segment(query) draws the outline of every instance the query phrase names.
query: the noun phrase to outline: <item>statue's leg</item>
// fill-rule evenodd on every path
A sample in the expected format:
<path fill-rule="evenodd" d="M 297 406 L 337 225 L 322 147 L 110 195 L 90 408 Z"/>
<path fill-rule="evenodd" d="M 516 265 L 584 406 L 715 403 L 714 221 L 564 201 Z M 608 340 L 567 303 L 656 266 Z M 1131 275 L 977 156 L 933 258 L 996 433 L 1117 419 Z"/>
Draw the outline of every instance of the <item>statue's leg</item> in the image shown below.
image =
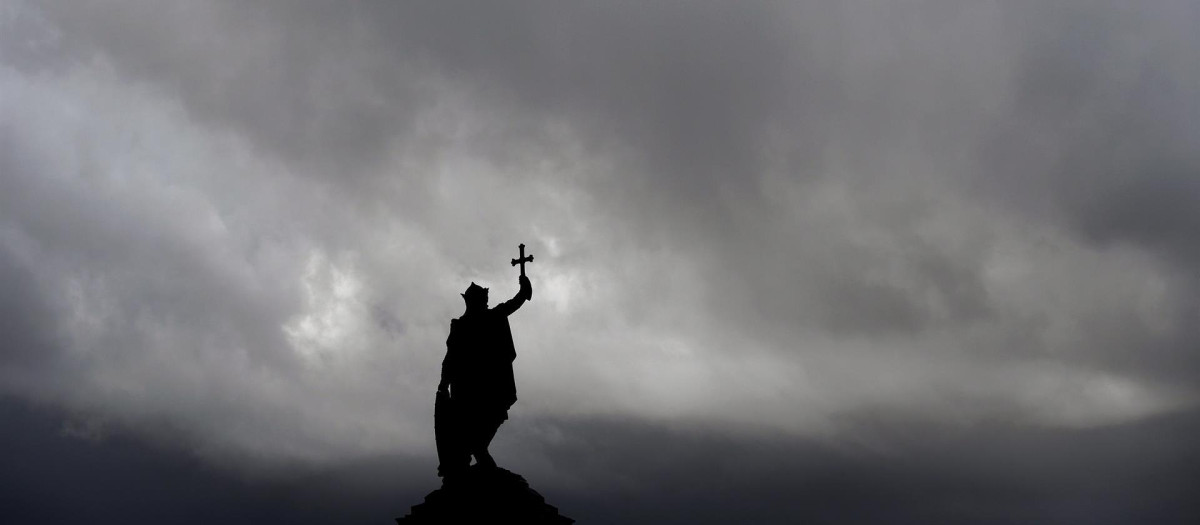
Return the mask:
<path fill-rule="evenodd" d="M 493 439 L 499 427 L 507 418 L 506 414 L 500 413 L 490 415 L 482 431 L 482 437 L 481 437 L 484 449 L 488 447 Z"/>
<path fill-rule="evenodd" d="M 479 415 L 477 420 L 478 424 L 471 452 L 475 457 L 477 464 L 483 466 L 492 468 L 496 467 L 496 463 L 487 450 L 499 427 L 507 417 L 504 412 L 489 412 Z"/>

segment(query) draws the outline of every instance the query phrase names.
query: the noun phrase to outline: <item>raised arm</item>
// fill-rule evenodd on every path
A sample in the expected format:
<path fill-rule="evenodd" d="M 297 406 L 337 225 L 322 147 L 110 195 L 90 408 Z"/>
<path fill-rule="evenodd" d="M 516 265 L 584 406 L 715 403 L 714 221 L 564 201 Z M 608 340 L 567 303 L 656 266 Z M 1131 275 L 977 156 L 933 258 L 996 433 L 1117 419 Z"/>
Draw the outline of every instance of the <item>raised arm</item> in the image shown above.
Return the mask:
<path fill-rule="evenodd" d="M 510 315 L 518 309 L 531 297 L 532 291 L 531 283 L 527 277 L 523 275 L 519 277 L 520 291 L 511 299 L 496 306 L 492 310 L 506 316 Z"/>

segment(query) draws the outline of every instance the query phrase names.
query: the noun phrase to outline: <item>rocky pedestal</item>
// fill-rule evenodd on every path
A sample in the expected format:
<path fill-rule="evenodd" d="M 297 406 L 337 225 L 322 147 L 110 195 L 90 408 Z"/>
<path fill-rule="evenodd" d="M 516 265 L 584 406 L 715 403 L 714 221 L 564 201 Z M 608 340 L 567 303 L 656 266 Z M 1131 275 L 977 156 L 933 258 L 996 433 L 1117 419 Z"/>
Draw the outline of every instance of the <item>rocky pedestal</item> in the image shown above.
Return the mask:
<path fill-rule="evenodd" d="M 556 508 L 546 503 L 543 497 L 531 488 L 521 476 L 501 468 L 486 468 L 473 466 L 459 478 L 454 479 L 427 495 L 424 501 L 412 507 L 408 515 L 396 520 L 399 525 L 494 523 L 539 524 L 568 525 L 575 521 L 559 514 Z"/>

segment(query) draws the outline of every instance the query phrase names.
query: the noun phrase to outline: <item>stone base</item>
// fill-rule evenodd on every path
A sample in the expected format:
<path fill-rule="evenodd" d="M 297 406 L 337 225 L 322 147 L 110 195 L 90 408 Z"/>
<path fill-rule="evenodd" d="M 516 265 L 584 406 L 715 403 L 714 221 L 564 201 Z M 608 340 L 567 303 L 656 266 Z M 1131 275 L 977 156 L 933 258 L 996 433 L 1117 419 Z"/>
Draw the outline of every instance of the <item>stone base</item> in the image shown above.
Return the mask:
<path fill-rule="evenodd" d="M 560 514 L 556 508 L 546 503 L 543 497 L 531 488 L 521 476 L 501 468 L 492 469 L 473 466 L 458 478 L 454 478 L 426 496 L 424 502 L 413 506 L 408 515 L 396 520 L 399 525 L 458 523 L 488 523 L 545 524 L 566 525 L 575 521 Z"/>

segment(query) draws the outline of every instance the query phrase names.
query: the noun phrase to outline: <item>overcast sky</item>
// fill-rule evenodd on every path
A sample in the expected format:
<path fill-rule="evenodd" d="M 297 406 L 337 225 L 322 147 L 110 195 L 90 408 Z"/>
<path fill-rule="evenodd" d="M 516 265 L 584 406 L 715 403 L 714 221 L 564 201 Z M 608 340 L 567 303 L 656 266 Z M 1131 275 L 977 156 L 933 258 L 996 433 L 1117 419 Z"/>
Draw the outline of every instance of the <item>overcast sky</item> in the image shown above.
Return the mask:
<path fill-rule="evenodd" d="M 367 522 L 387 523 L 437 486 L 431 409 L 450 321 L 464 310 L 460 294 L 471 281 L 490 287 L 493 304 L 517 292 L 517 244 L 532 254 L 533 299 L 513 316 L 518 400 L 491 449 L 500 464 L 522 474 L 567 515 L 585 522 L 727 522 L 746 514 L 758 522 L 1130 522 L 1183 523 L 1200 516 L 1187 494 L 1200 477 L 1200 35 L 1200 4 L 1188 0 L 1024 1 L 883 0 L 836 2 L 395 2 L 128 0 L 53 2 L 5 0 L 0 7 L 0 415 L 9 467 L 2 474 L 19 520 L 77 522 L 50 509 L 79 506 L 93 522 L 196 519 L 196 509 L 224 508 L 220 521 L 266 522 L 353 515 Z M 135 495 L 157 514 L 110 502 Z M 113 496 L 83 496 L 100 485 Z"/>

